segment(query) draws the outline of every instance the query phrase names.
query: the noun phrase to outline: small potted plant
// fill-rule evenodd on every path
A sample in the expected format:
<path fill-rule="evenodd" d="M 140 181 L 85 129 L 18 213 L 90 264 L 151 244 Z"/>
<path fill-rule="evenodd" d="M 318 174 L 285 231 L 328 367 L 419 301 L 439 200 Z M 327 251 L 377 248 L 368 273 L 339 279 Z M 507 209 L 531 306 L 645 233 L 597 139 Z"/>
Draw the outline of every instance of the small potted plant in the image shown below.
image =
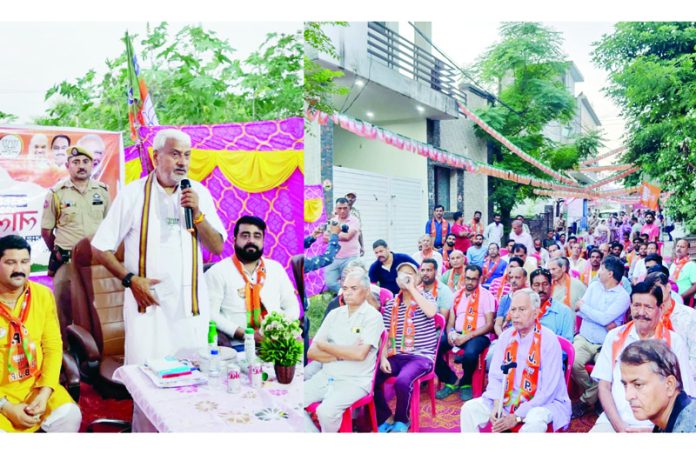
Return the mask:
<path fill-rule="evenodd" d="M 265 317 L 261 325 L 260 333 L 263 337 L 259 347 L 258 356 L 262 361 L 274 364 L 274 369 L 279 383 L 287 384 L 291 382 L 294 376 L 296 364 L 301 360 L 303 353 L 303 343 L 301 339 L 301 330 L 299 320 L 289 321 L 284 314 L 273 311 Z"/>

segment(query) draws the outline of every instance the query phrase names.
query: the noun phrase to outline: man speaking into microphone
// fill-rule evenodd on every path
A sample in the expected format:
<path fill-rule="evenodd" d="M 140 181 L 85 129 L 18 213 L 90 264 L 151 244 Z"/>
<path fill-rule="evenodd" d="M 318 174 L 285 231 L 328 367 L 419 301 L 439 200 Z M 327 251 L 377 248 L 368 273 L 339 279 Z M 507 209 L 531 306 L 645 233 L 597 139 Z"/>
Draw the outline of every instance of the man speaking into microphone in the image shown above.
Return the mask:
<path fill-rule="evenodd" d="M 221 254 L 227 235 L 209 191 L 198 182 L 186 180 L 191 158 L 191 138 L 180 130 L 166 129 L 158 132 L 153 141 L 155 170 L 147 176 L 129 184 L 118 194 L 107 216 L 101 224 L 92 241 L 99 262 L 120 279 L 124 288 L 125 364 L 144 364 L 147 360 L 175 354 L 180 349 L 207 346 L 207 330 L 210 317 L 209 300 L 203 272 L 201 245 L 214 254 Z M 125 247 L 124 264 L 116 258 L 115 252 L 122 241 Z"/>

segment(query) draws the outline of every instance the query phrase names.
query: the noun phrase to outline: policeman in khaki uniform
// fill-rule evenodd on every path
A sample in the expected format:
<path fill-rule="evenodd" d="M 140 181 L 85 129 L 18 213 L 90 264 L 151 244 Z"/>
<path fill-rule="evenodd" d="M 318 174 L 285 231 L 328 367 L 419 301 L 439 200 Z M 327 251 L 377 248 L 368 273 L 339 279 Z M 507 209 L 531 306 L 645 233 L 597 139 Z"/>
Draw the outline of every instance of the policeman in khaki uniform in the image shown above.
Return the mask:
<path fill-rule="evenodd" d="M 93 168 L 93 157 L 90 151 L 80 146 L 70 146 L 67 151 L 68 158 L 66 164 L 70 177 L 53 186 L 46 196 L 42 218 L 42 236 L 51 254 L 48 274 L 54 278 L 54 292 L 61 324 L 61 331 L 65 341 L 65 328 L 72 319 L 72 313 L 70 291 L 70 280 L 75 277 L 71 259 L 72 248 L 83 238 L 94 234 L 107 213 L 110 203 L 107 184 L 91 179 Z"/>

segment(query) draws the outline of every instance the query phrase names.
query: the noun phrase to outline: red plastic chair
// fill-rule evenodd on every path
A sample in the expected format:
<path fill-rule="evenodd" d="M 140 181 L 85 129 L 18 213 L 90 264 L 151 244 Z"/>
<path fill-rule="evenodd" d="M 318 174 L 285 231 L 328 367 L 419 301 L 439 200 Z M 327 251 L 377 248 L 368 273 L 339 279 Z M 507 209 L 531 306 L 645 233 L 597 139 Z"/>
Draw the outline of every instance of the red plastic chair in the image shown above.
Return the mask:
<path fill-rule="evenodd" d="M 386 346 L 388 333 L 385 329 L 380 338 L 380 346 L 377 352 L 377 356 L 376 365 L 372 380 L 371 391 L 365 396 L 356 401 L 344 411 L 340 428 L 338 433 L 349 433 L 353 431 L 352 417 L 353 411 L 366 406 L 369 413 L 371 428 L 371 432 L 377 432 L 377 423 L 376 410 L 374 402 L 374 387 L 376 375 L 384 349 Z M 304 407 L 306 411 L 313 415 L 315 414 L 317 407 L 321 404 L 321 400 Z"/>
<path fill-rule="evenodd" d="M 485 382 L 487 377 L 486 370 L 486 366 L 485 359 L 489 351 L 489 346 L 479 355 L 477 366 L 472 375 L 472 398 L 476 398 L 480 397 L 483 393 L 485 388 Z"/>
<path fill-rule="evenodd" d="M 564 375 L 566 386 L 569 389 L 571 373 L 575 355 L 574 348 L 571 342 L 564 338 L 559 336 L 557 336 L 559 342 L 561 346 L 562 351 L 566 353 L 567 359 Z M 491 425 L 490 421 L 482 428 L 478 431 L 482 433 L 487 432 L 491 432 Z M 517 433 L 522 428 L 523 424 L 518 424 L 509 431 L 510 432 Z M 549 433 L 554 432 L 553 427 L 553 423 L 548 423 L 546 432 Z M 563 429 L 559 429 L 559 431 L 566 431 Z"/>
<path fill-rule="evenodd" d="M 421 384 L 427 382 L 429 395 L 431 403 L 431 413 L 434 418 L 436 415 L 436 403 L 435 362 L 433 362 L 433 367 L 430 372 L 416 379 L 413 384 L 413 389 L 411 397 L 410 416 L 411 424 L 409 428 L 409 432 L 418 432 L 420 427 L 419 425 L 420 405 L 420 396 Z M 438 331 L 437 343 L 434 352 L 438 351 L 442 333 L 445 328 L 445 319 L 439 312 L 434 315 L 436 328 Z M 390 377 L 384 382 L 384 386 L 389 385 L 393 385 L 396 381 L 396 377 Z"/>

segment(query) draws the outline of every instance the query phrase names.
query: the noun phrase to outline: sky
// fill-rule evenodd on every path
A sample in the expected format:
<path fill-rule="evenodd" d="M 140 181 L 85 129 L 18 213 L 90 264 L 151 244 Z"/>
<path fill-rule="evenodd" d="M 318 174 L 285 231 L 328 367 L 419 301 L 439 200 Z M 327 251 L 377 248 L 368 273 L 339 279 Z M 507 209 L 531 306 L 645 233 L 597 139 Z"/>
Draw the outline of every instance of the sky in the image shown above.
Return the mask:
<path fill-rule="evenodd" d="M 605 152 L 622 146 L 622 137 L 624 130 L 624 120 L 619 116 L 620 110 L 601 90 L 607 83 L 607 73 L 596 67 L 591 60 L 592 43 L 598 41 L 602 36 L 613 32 L 613 22 L 591 22 L 543 22 L 546 26 L 562 34 L 564 41 L 562 49 L 569 59 L 575 63 L 583 76 L 584 82 L 576 84 L 576 96 L 581 92 L 587 96 L 601 123 L 605 139 Z M 455 22 L 437 21 L 432 24 L 433 43 L 461 67 L 471 65 L 489 46 L 499 41 L 498 34 L 499 22 Z M 601 162 L 608 165 L 616 158 L 613 157 Z"/>
<path fill-rule="evenodd" d="M 94 68 L 101 74 L 105 68 L 104 59 L 116 57 L 124 47 L 120 40 L 126 30 L 145 36 L 146 22 L 105 22 L 84 21 L 80 22 L 24 22 L 0 23 L 0 42 L 13 42 L 17 44 L 3 48 L 3 63 L 0 67 L 0 110 L 20 117 L 15 123 L 30 124 L 34 118 L 42 115 L 47 105 L 43 98 L 48 88 L 64 80 L 72 80 Z M 607 150 L 621 146 L 623 125 L 618 108 L 600 92 L 606 81 L 606 74 L 592 63 L 590 57 L 591 45 L 603 35 L 612 31 L 612 22 L 548 22 L 544 24 L 562 33 L 565 41 L 563 49 L 579 68 L 586 81 L 577 85 L 577 94 L 581 91 L 587 95 L 602 123 L 605 133 Z M 433 42 L 458 64 L 467 65 L 473 62 L 485 49 L 496 41 L 499 21 L 455 22 L 437 20 L 433 22 Z M 241 59 L 257 48 L 271 31 L 291 33 L 301 27 L 301 22 L 201 22 L 205 28 L 216 31 L 220 37 L 226 38 L 237 51 L 237 56 Z M 170 22 L 170 33 L 183 28 L 183 22 Z M 404 36 L 411 27 L 404 21 L 400 26 Z"/>
<path fill-rule="evenodd" d="M 32 119 L 43 114 L 47 105 L 44 100 L 45 91 L 64 80 L 72 81 L 86 73 L 90 68 L 102 75 L 106 69 L 104 62 L 107 58 L 115 58 L 124 50 L 121 40 L 126 30 L 142 37 L 146 35 L 146 22 L 102 22 L 84 21 L 80 22 L 0 22 L 0 43 L 14 43 L 3 47 L 2 63 L 0 67 L 0 111 L 20 117 L 14 124 L 32 124 Z M 236 56 L 241 60 L 259 47 L 269 32 L 292 33 L 302 28 L 302 22 L 205 22 L 199 23 L 206 29 L 215 31 L 220 38 L 226 39 L 236 51 Z M 172 36 L 186 24 L 181 22 L 170 22 L 169 32 Z M 138 43 L 134 40 L 134 50 L 138 54 Z M 150 23 L 153 27 L 158 24 L 158 20 Z"/>

